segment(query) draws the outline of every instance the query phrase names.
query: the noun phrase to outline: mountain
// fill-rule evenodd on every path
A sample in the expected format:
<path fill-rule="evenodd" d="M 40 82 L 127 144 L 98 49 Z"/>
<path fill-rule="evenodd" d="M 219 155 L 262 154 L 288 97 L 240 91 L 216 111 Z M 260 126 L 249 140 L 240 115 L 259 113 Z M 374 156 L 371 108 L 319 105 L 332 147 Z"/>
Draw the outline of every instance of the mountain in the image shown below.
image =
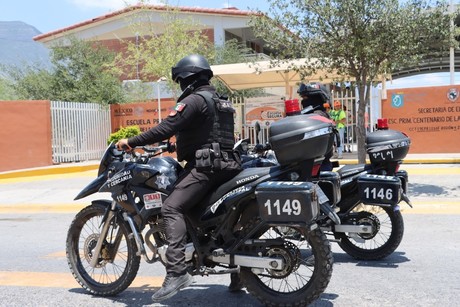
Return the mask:
<path fill-rule="evenodd" d="M 0 21 L 0 64 L 21 66 L 25 64 L 34 65 L 38 65 L 41 67 L 51 67 L 50 63 L 49 50 L 41 44 L 32 40 L 34 36 L 41 34 L 36 28 L 21 21 Z"/>

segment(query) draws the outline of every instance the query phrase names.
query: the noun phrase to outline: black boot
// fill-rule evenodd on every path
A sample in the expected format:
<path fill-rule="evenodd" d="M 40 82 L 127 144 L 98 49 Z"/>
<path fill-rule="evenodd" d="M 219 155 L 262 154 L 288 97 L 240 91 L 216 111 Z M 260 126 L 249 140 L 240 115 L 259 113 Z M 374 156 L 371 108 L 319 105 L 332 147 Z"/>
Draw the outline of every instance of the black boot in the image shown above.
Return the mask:
<path fill-rule="evenodd" d="M 238 273 L 232 273 L 230 274 L 231 278 L 231 282 L 229 286 L 228 285 L 228 289 L 230 292 L 234 292 L 241 291 L 244 287 L 243 283 L 241 281 Z"/>
<path fill-rule="evenodd" d="M 187 272 L 184 274 L 179 275 L 171 273 L 167 273 L 167 274 L 163 283 L 162 288 L 153 294 L 152 299 L 155 303 L 169 298 L 175 295 L 179 290 L 188 286 L 192 284 L 193 280 L 192 276 Z"/>

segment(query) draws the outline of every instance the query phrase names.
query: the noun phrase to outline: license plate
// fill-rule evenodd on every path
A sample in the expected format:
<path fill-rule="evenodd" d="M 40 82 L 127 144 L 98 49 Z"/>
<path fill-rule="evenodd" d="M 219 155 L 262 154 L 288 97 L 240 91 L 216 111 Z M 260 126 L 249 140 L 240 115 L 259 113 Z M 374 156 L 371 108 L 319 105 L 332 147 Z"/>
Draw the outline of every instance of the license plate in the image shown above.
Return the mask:
<path fill-rule="evenodd" d="M 319 207 L 316 198 L 313 201 L 313 196 L 315 188 L 314 184 L 310 182 L 266 182 L 259 185 L 256 189 L 256 197 L 259 208 L 259 213 L 262 219 L 270 223 L 287 223 L 294 222 L 306 223 L 311 221 L 316 218 L 319 213 Z"/>
<path fill-rule="evenodd" d="M 161 193 L 157 192 L 155 193 L 145 194 L 143 197 L 145 210 L 146 208 L 147 210 L 151 209 L 160 208 L 162 207 L 162 200 Z"/>
<path fill-rule="evenodd" d="M 364 175 L 368 177 L 358 178 L 359 195 L 362 202 L 368 204 L 385 204 L 394 205 L 398 204 L 401 198 L 401 185 L 400 181 L 397 177 L 383 176 Z"/>

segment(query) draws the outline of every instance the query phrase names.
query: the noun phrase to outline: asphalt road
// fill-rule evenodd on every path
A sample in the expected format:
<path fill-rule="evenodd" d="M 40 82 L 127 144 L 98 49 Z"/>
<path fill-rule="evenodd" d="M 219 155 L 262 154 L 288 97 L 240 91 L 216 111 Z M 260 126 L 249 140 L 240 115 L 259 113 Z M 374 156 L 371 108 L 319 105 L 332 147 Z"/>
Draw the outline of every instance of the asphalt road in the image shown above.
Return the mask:
<path fill-rule="evenodd" d="M 405 222 L 405 234 L 401 245 L 392 255 L 381 261 L 356 261 L 343 252 L 336 244 L 332 243 L 335 263 L 331 282 L 323 295 L 311 306 L 460 306 L 460 267 L 458 263 L 460 252 L 459 228 L 460 220 L 460 165 L 409 165 L 403 166 L 409 173 L 409 193 L 414 205 L 414 209 L 401 205 Z M 96 175 L 94 170 L 79 173 L 30 177 L 0 180 L 0 306 L 138 306 L 151 305 L 151 295 L 162 284 L 164 269 L 161 264 L 148 264 L 142 261 L 139 273 L 131 287 L 116 297 L 102 298 L 87 294 L 74 280 L 67 266 L 65 255 L 65 240 L 67 229 L 74 215 L 94 198 L 106 198 L 107 194 L 73 202 L 73 197 Z M 232 294 L 227 291 L 229 276 L 195 277 L 195 283 L 159 306 L 261 306 L 259 302 L 246 292 Z"/>

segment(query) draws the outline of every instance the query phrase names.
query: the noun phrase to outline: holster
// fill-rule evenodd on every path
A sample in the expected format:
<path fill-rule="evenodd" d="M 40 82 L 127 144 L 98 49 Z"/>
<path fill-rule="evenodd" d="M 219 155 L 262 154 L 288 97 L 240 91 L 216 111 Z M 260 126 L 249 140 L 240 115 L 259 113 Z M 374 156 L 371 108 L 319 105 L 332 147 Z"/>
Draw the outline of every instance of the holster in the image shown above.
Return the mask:
<path fill-rule="evenodd" d="M 213 165 L 211 157 L 211 149 L 209 148 L 203 148 L 205 149 L 200 149 L 195 152 L 195 166 L 198 171 L 203 172 L 211 172 L 213 167 Z"/>
<path fill-rule="evenodd" d="M 212 143 L 210 148 L 204 148 L 200 149 L 195 152 L 195 167 L 198 171 L 202 172 L 206 172 L 219 171 L 225 168 L 227 164 L 228 158 L 228 154 L 225 152 L 221 152 L 219 143 Z"/>

